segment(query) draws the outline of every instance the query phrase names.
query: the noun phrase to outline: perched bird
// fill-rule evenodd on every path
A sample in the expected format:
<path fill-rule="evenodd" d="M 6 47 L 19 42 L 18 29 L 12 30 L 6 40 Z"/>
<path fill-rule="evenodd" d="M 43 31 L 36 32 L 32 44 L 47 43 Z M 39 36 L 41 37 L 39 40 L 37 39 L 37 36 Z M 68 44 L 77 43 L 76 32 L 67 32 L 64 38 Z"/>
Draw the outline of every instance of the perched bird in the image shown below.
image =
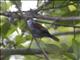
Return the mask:
<path fill-rule="evenodd" d="M 33 37 L 37 38 L 48 37 L 49 37 L 56 41 L 58 41 L 60 40 L 56 37 L 52 35 L 48 32 L 48 30 L 38 23 L 32 19 L 29 19 L 27 22 L 28 26 L 30 29 L 33 35 Z"/>

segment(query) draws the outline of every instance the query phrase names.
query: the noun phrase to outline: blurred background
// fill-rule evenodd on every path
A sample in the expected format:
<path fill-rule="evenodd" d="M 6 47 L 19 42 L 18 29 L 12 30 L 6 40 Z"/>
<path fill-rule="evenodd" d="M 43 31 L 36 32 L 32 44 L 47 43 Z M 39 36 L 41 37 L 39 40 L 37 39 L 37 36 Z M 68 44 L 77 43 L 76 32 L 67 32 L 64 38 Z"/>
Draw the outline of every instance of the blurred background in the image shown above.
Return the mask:
<path fill-rule="evenodd" d="M 0 51 L 2 52 L 0 56 L 1 59 L 4 60 L 39 60 L 46 60 L 43 55 L 45 54 L 41 54 L 39 46 L 37 45 L 35 40 L 33 38 L 33 41 L 30 48 L 32 50 L 27 50 L 29 51 L 25 50 L 28 49 L 32 40 L 32 35 L 29 30 L 26 21 L 25 23 L 25 18 L 29 15 L 27 15 L 30 10 L 32 16 L 33 13 L 36 16 L 40 15 L 41 17 L 33 17 L 36 22 L 40 24 L 47 29 L 50 33 L 51 34 L 56 36 L 60 41 L 58 42 L 54 41 L 51 39 L 47 37 L 40 38 L 39 43 L 43 50 L 48 52 L 48 56 L 49 60 L 80 60 L 80 1 L 78 0 L 64 0 L 60 1 L 56 0 L 24 0 L 26 1 L 20 0 L 15 1 L 11 0 L 1 0 L 0 3 Z M 22 17 L 24 14 L 24 18 Z M 44 18 L 42 18 L 43 15 Z M 20 7 L 20 11 L 19 9 Z M 52 19 L 53 18 L 55 19 Z"/>

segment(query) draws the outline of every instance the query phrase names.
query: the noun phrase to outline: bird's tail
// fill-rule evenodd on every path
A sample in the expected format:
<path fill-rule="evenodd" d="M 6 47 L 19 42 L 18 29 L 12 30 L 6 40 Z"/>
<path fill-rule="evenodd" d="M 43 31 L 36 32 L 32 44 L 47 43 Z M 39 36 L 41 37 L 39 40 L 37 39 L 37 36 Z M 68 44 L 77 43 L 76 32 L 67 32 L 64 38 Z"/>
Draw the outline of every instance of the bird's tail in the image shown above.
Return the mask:
<path fill-rule="evenodd" d="M 52 35 L 49 37 L 56 41 L 58 41 L 60 40 L 56 37 Z"/>

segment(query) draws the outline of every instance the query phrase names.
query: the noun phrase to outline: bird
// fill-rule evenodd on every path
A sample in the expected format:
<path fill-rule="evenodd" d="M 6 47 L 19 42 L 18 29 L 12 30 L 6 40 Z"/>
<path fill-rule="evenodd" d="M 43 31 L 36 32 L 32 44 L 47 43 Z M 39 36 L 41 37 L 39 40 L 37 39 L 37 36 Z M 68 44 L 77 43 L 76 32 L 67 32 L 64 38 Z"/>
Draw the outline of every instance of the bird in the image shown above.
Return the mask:
<path fill-rule="evenodd" d="M 56 41 L 58 41 L 60 40 L 56 37 L 50 34 L 48 30 L 40 24 L 31 18 L 32 19 L 28 19 L 27 22 L 27 24 L 32 33 L 33 37 L 37 38 L 48 37 Z"/>

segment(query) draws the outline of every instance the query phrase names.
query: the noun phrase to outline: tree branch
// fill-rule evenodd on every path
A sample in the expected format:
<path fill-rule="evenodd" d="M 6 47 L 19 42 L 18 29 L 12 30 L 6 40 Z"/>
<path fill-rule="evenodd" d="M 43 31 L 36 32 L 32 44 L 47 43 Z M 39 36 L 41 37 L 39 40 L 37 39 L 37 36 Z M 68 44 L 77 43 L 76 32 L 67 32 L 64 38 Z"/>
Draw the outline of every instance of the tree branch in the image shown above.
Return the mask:
<path fill-rule="evenodd" d="M 67 17 L 52 17 L 46 16 L 39 15 L 35 16 L 36 18 L 41 19 L 54 21 L 56 20 L 57 21 L 71 21 L 75 20 L 76 21 L 80 21 L 80 16 L 76 16 L 75 18 L 75 16 Z"/>
<path fill-rule="evenodd" d="M 39 14 L 34 14 L 34 13 L 32 13 L 30 11 L 23 11 L 23 13 L 25 13 L 24 16 L 26 18 L 27 17 L 27 18 L 30 18 L 31 17 L 32 18 L 32 16 L 33 16 L 33 18 L 37 18 L 37 19 L 44 19 L 45 20 L 57 21 L 58 22 L 58 21 L 80 21 L 80 16 L 76 16 L 76 17 L 75 16 L 71 16 L 71 17 L 50 17 L 51 16 L 39 15 Z M 19 13 L 19 12 L 5 12 L 5 13 L 0 13 L 0 15 L 4 15 L 4 16 L 10 17 L 9 15 L 14 15 L 14 18 L 20 18 L 16 16 L 16 14 L 14 15 L 14 13 Z M 23 18 L 22 16 L 19 17 Z M 36 12 L 34 11 L 34 12 Z M 11 13 L 11 14 L 10 14 Z M 13 14 L 12 13 L 13 13 Z M 33 15 L 34 15 L 34 16 Z"/>
<path fill-rule="evenodd" d="M 43 54 L 41 50 L 37 49 L 32 49 L 22 48 L 14 49 L 10 49 L 6 48 L 8 49 L 0 49 L 1 53 L 1 55 L 30 55 L 39 54 Z"/>
<path fill-rule="evenodd" d="M 16 49 L 4 48 L 6 49 L 0 48 L 0 55 L 2 55 L 3 57 L 3 55 L 7 56 L 12 55 L 32 55 L 39 54 L 43 54 L 43 52 L 39 49 L 33 49 L 29 48 L 31 49 L 27 48 L 16 48 Z M 46 50 L 44 51 L 48 54 L 53 54 L 55 51 L 54 47 L 55 48 L 56 46 L 56 49 L 60 51 L 59 49 L 61 49 L 55 45 L 51 44 L 47 44 L 46 46 L 52 48 L 53 50 L 53 52 L 48 51 L 50 50 Z M 71 46 L 70 49 L 66 50 L 66 52 L 72 53 L 71 49 L 72 50 Z"/>
<path fill-rule="evenodd" d="M 75 31 L 70 31 L 68 32 L 60 32 L 58 33 L 59 32 L 56 33 L 51 34 L 53 35 L 59 36 L 62 35 L 60 36 L 65 35 L 71 35 L 75 33 L 73 32 Z M 80 30 L 76 31 L 75 32 L 76 34 L 80 34 Z"/>

